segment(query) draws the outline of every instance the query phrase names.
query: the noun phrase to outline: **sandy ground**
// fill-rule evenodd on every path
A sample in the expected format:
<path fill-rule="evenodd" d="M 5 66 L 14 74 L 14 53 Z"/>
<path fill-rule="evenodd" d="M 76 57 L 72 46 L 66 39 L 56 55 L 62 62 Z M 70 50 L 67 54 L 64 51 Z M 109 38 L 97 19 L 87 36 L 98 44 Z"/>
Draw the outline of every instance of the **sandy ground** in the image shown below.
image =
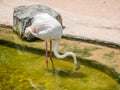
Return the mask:
<path fill-rule="evenodd" d="M 62 15 L 63 19 L 63 23 L 66 27 L 64 31 L 63 32 L 64 35 L 72 35 L 73 37 L 76 36 L 80 38 L 85 38 L 95 40 L 106 41 L 114 43 L 120 45 L 120 23 L 119 19 L 120 13 L 120 0 L 73 0 L 75 1 L 71 0 L 10 0 L 12 1 L 6 0 L 0 0 L 0 24 L 3 24 L 12 25 L 12 19 L 13 11 L 14 7 L 22 5 L 40 4 L 44 4 L 49 6 L 54 9 Z"/>

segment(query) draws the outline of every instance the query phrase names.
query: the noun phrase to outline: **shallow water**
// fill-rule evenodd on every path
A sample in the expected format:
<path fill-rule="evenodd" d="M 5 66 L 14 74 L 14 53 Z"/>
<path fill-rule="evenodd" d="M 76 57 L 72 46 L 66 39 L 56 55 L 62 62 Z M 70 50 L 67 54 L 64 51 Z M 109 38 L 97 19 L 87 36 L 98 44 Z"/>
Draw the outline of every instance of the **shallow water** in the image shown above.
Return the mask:
<path fill-rule="evenodd" d="M 10 31 L 8 31 L 12 34 L 8 37 L 4 37 L 4 33 L 0 38 L 0 90 L 119 90 L 120 86 L 119 85 L 115 80 L 104 73 L 95 69 L 82 65 L 81 66 L 80 70 L 77 71 L 73 73 L 71 73 L 73 69 L 73 62 L 70 61 L 72 61 L 71 58 L 62 59 L 62 60 L 54 58 L 53 59 L 55 67 L 55 70 L 52 69 L 52 65 L 49 59 L 49 69 L 48 73 L 46 70 L 45 55 L 44 45 L 42 41 L 40 45 L 41 46 L 37 46 L 38 43 L 34 42 L 35 43 L 26 42 L 22 41 Z M 6 34 L 7 32 L 7 31 L 5 32 Z"/>
<path fill-rule="evenodd" d="M 0 81 L 1 79 L 0 86 L 1 90 L 43 90 L 85 90 L 104 90 L 108 89 L 109 90 L 113 90 L 113 88 L 115 88 L 114 90 L 119 90 L 119 85 L 111 78 L 105 74 L 101 72 L 94 69 L 89 68 L 85 66 L 81 65 L 81 69 L 78 71 L 72 74 L 71 73 L 73 68 L 73 64 L 70 62 L 65 61 L 56 59 L 57 58 L 53 58 L 56 70 L 53 71 L 52 68 L 50 61 L 49 62 L 49 70 L 47 73 L 46 69 L 45 56 L 43 55 L 34 54 L 30 52 L 22 51 L 24 50 L 19 50 L 16 48 L 10 48 L 3 45 L 0 45 Z"/>

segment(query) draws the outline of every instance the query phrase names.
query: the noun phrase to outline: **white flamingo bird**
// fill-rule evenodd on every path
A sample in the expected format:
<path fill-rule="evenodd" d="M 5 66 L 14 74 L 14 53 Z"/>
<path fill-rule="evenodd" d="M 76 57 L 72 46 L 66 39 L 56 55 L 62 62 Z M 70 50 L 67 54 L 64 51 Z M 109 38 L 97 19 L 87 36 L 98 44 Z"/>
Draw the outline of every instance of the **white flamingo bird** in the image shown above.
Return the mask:
<path fill-rule="evenodd" d="M 41 39 L 45 41 L 46 41 L 46 57 L 47 71 L 48 69 L 48 43 L 50 40 L 50 59 L 53 65 L 52 56 L 52 40 L 55 40 L 54 53 L 54 54 L 57 58 L 61 58 L 61 59 L 66 57 L 68 56 L 72 56 L 73 58 L 74 63 L 75 65 L 74 70 L 78 70 L 80 66 L 79 65 L 77 62 L 77 60 L 75 54 L 72 52 L 67 52 L 62 55 L 61 56 L 58 52 L 58 47 L 60 43 L 60 40 L 62 36 L 62 33 L 63 29 L 60 23 L 54 18 L 48 14 L 46 13 L 40 13 L 36 15 L 35 15 L 32 22 L 32 25 L 26 28 L 25 30 L 25 34 L 28 35 L 30 33 L 36 37 Z"/>

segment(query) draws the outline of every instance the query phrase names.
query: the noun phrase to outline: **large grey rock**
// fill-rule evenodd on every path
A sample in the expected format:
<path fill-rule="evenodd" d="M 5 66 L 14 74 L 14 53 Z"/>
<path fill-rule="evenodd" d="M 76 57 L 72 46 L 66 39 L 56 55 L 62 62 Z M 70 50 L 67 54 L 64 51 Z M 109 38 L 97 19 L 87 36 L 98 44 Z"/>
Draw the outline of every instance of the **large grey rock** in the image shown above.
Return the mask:
<path fill-rule="evenodd" d="M 37 38 L 35 37 L 31 34 L 29 36 L 25 37 L 24 32 L 26 27 L 30 26 L 32 23 L 31 22 L 33 17 L 37 14 L 42 12 L 43 13 L 48 13 L 49 14 L 58 20 L 61 24 L 63 27 L 62 23 L 62 19 L 60 14 L 52 9 L 44 5 L 32 5 L 28 6 L 19 6 L 15 8 L 14 7 L 13 18 L 13 31 L 14 31 L 19 34 L 22 38 L 24 38 L 29 41 L 31 41 Z"/>

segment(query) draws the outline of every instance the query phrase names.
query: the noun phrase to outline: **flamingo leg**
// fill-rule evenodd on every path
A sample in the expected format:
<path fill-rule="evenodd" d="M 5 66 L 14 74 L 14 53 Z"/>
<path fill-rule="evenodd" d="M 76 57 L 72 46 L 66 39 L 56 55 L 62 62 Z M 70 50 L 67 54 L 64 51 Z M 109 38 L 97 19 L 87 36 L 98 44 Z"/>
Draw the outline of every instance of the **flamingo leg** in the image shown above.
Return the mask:
<path fill-rule="evenodd" d="M 46 41 L 46 59 L 47 69 L 48 71 L 48 43 Z"/>
<path fill-rule="evenodd" d="M 52 58 L 52 41 L 50 41 L 50 58 L 52 65 L 52 66 L 54 70 L 54 66 Z"/>

